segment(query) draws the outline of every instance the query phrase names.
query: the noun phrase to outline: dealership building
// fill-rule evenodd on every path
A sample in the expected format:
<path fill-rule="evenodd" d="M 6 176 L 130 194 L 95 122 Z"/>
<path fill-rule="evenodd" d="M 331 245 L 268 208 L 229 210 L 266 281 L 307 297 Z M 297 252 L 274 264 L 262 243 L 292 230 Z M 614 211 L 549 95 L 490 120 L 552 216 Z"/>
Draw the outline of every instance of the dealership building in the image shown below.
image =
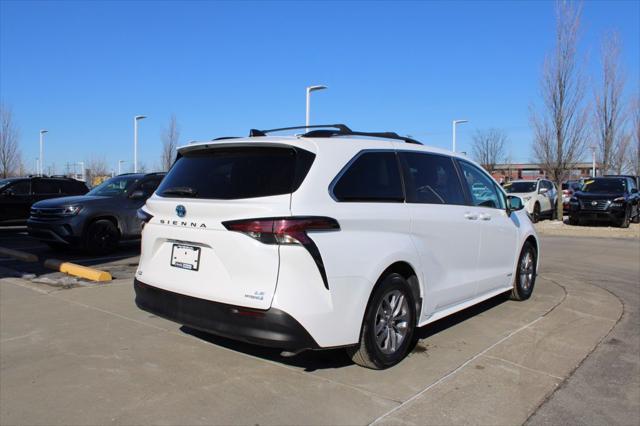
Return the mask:
<path fill-rule="evenodd" d="M 539 164 L 528 163 L 514 164 L 497 164 L 491 175 L 499 182 L 524 179 L 525 180 L 533 180 L 547 177 Z M 592 175 L 592 163 L 577 163 L 570 173 L 570 179 L 575 179 L 591 177 Z M 599 175 L 599 169 L 596 163 L 596 176 Z"/>

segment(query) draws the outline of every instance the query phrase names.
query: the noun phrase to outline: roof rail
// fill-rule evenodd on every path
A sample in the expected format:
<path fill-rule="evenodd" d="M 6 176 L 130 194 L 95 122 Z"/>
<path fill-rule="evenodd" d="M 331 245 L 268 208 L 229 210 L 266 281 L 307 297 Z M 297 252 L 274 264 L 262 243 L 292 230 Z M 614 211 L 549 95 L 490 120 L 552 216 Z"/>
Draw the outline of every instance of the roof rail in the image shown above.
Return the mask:
<path fill-rule="evenodd" d="M 339 131 L 352 132 L 346 125 L 342 124 L 330 124 L 326 125 L 320 125 L 298 126 L 288 127 L 265 130 L 251 129 L 249 137 L 253 137 L 268 136 L 266 134 L 280 131 L 302 129 L 306 129 L 329 128 L 335 128 L 341 130 Z"/>
<path fill-rule="evenodd" d="M 327 138 L 337 136 L 360 136 L 391 139 L 400 140 L 409 143 L 422 145 L 421 142 L 412 138 L 401 136 L 394 132 L 368 132 L 354 131 L 344 124 L 332 124 L 328 125 L 299 126 L 264 130 L 251 129 L 249 137 L 263 136 L 267 136 L 268 133 L 279 131 L 299 129 L 322 129 L 320 130 L 312 130 L 303 134 L 302 137 L 311 137 L 320 138 L 325 137 Z M 333 128 L 337 130 L 331 130 L 326 128 Z"/>

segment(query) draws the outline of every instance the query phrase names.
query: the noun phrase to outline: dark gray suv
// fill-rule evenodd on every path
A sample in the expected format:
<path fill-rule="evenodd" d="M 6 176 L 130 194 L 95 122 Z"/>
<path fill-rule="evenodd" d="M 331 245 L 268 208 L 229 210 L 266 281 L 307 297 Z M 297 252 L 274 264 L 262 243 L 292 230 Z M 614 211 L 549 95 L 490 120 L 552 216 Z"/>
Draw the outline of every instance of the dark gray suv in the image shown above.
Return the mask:
<path fill-rule="evenodd" d="M 151 173 L 149 174 L 126 174 L 113 177 L 94 188 L 85 195 L 59 198 L 41 201 L 33 204 L 27 224 L 29 235 L 42 241 L 54 248 L 71 247 L 81 248 L 95 254 L 107 253 L 113 251 L 121 240 L 139 239 L 141 232 L 141 222 L 136 215 L 137 211 L 153 193 L 163 179 L 165 173 Z"/>

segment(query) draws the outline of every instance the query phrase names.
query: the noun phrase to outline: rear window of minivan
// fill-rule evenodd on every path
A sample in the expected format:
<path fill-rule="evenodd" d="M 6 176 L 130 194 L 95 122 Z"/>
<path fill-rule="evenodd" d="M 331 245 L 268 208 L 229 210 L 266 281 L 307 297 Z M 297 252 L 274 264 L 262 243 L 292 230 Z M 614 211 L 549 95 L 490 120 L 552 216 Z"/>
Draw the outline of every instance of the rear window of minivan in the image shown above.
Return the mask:
<path fill-rule="evenodd" d="M 293 192 L 301 185 L 316 155 L 302 149 L 271 147 L 233 147 L 204 149 L 186 153 L 177 160 L 158 188 L 156 194 L 162 197 L 168 197 L 230 200 L 271 196 L 286 194 Z"/>

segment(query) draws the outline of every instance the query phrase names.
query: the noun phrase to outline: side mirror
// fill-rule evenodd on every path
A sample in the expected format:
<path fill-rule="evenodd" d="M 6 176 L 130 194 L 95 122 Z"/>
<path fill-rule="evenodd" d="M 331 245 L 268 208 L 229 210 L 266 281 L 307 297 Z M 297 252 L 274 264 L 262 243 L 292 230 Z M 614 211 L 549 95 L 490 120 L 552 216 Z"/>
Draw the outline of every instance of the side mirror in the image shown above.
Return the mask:
<path fill-rule="evenodd" d="M 508 207 L 508 212 L 522 210 L 524 207 L 523 203 L 521 198 L 517 196 L 509 196 L 507 197 Z"/>
<path fill-rule="evenodd" d="M 129 196 L 129 198 L 134 200 L 138 200 L 146 198 L 146 194 L 144 191 L 140 190 L 134 190 Z"/>
<path fill-rule="evenodd" d="M 539 194 L 544 194 L 548 192 L 548 188 L 540 188 L 539 190 Z"/>
<path fill-rule="evenodd" d="M 630 194 L 633 194 L 638 193 L 638 189 L 636 188 L 632 188 L 630 192 L 632 193 Z"/>

